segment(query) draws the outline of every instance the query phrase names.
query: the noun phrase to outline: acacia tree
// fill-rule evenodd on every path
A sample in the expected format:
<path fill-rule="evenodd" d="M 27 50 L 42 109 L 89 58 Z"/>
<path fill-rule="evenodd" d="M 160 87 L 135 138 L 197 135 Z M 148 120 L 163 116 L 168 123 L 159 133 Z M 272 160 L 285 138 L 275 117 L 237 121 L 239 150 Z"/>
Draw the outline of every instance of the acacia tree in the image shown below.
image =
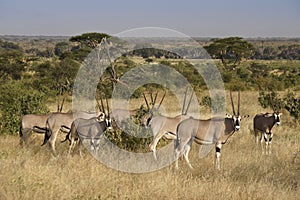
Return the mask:
<path fill-rule="evenodd" d="M 213 58 L 220 59 L 225 69 L 232 70 L 239 66 L 242 60 L 242 59 L 246 59 L 252 56 L 254 52 L 254 46 L 250 43 L 244 40 L 240 37 L 228 37 L 230 38 L 217 39 L 213 41 L 214 42 L 209 45 L 204 47 L 208 52 L 211 56 Z"/>
<path fill-rule="evenodd" d="M 96 47 L 102 40 L 104 38 L 110 38 L 111 36 L 105 33 L 101 33 L 94 32 L 90 33 L 85 33 L 81 35 L 77 36 L 74 36 L 69 39 L 69 41 L 74 42 L 78 42 L 80 43 L 82 47 L 88 47 L 92 49 Z"/>

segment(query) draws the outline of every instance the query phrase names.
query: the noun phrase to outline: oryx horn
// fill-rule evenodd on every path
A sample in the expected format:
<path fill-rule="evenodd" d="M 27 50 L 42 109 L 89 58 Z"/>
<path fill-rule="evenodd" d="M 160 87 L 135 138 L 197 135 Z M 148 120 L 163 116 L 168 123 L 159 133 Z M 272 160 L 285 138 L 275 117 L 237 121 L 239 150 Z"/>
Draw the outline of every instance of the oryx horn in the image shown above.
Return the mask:
<path fill-rule="evenodd" d="M 152 105 L 152 109 L 151 107 L 152 110 L 154 107 L 153 94 L 151 90 L 149 92 Z"/>
<path fill-rule="evenodd" d="M 186 110 L 184 114 L 185 115 L 186 115 L 189 109 L 193 95 L 194 95 L 194 91 L 193 90 L 189 100 Z"/>
<path fill-rule="evenodd" d="M 159 92 L 156 92 L 153 102 L 153 108 L 155 105 L 156 101 L 158 93 Z"/>
<path fill-rule="evenodd" d="M 109 118 L 109 114 L 110 110 L 109 112 L 109 106 L 107 98 L 107 96 L 105 96 L 106 100 L 107 108 L 107 115 Z"/>
<path fill-rule="evenodd" d="M 64 95 L 62 102 L 62 103 L 59 109 L 59 112 L 62 112 L 63 107 L 65 100 L 66 97 Z"/>
<path fill-rule="evenodd" d="M 102 110 L 103 113 L 105 114 L 104 104 L 103 103 L 102 96 L 100 94 L 100 99 Z"/>
<path fill-rule="evenodd" d="M 186 102 L 186 98 L 188 90 L 188 87 L 186 87 L 184 98 L 183 107 L 182 105 L 182 110 L 181 114 L 184 115 L 185 104 Z"/>
<path fill-rule="evenodd" d="M 164 94 L 157 108 L 157 111 L 159 109 L 166 95 L 166 91 L 164 91 Z"/>
<path fill-rule="evenodd" d="M 240 115 L 240 91 L 238 91 L 238 113 L 236 114 Z"/>
<path fill-rule="evenodd" d="M 273 112 L 274 112 L 278 111 L 276 110 L 274 102 L 272 98 L 272 95 L 270 95 L 270 101 L 272 108 Z"/>
<path fill-rule="evenodd" d="M 232 93 L 230 89 L 230 97 L 232 106 L 233 114 L 236 115 L 233 101 L 232 97 Z"/>
<path fill-rule="evenodd" d="M 146 97 L 144 93 L 142 93 L 146 104 L 148 110 L 150 110 L 150 108 Z"/>
<path fill-rule="evenodd" d="M 100 109 L 102 109 L 100 104 L 97 98 L 95 98 L 98 108 L 100 112 L 104 112 Z"/>

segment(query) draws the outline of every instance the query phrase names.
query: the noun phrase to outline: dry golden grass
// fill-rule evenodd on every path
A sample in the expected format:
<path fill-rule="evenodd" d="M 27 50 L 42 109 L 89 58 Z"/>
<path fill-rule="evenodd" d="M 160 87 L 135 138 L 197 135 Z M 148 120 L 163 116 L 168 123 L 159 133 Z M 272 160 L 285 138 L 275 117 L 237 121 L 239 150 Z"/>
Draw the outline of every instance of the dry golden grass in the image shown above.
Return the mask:
<path fill-rule="evenodd" d="M 214 151 L 210 152 L 203 160 L 198 157 L 199 145 L 193 144 L 190 156 L 191 163 L 195 169 L 191 171 L 184 160 L 179 160 L 179 171 L 175 170 L 174 164 L 158 171 L 142 174 L 129 174 L 111 169 L 100 163 L 87 153 L 82 158 L 75 153 L 72 157 L 67 157 L 67 143 L 61 144 L 57 142 L 59 156 L 54 159 L 46 146 L 41 147 L 42 137 L 38 135 L 32 137 L 28 148 L 20 149 L 18 136 L 0 136 L 0 199 L 136 199 L 290 199 L 299 199 L 300 191 L 300 127 L 294 124 L 292 119 L 286 113 L 282 118 L 282 126 L 274 128 L 274 135 L 271 155 L 264 155 L 260 148 L 256 147 L 252 133 L 252 118 L 255 113 L 263 111 L 257 104 L 257 94 L 253 92 L 242 92 L 242 112 L 251 115 L 250 119 L 244 120 L 240 131 L 234 134 L 222 148 L 221 163 L 221 171 L 214 170 Z M 60 136 L 59 141 L 64 137 Z"/>

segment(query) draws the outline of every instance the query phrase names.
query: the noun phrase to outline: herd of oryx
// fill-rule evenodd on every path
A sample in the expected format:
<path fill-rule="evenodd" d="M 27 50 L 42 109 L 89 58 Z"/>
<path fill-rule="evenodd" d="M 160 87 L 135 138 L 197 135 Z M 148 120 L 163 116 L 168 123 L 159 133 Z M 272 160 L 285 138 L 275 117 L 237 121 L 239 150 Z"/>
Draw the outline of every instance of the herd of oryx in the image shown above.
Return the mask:
<path fill-rule="evenodd" d="M 188 158 L 189 152 L 193 141 L 201 145 L 215 145 L 215 164 L 217 169 L 220 169 L 220 162 L 221 148 L 234 133 L 240 130 L 241 122 L 242 118 L 247 116 L 242 116 L 240 112 L 240 92 L 238 92 L 238 98 L 237 113 L 235 110 L 231 90 L 230 97 L 232 109 L 232 114 L 221 117 L 213 117 L 209 119 L 196 119 L 187 115 L 193 93 L 188 101 L 185 96 L 181 115 L 173 117 L 164 116 L 158 112 L 166 94 L 165 92 L 158 106 L 154 107 L 157 97 L 157 92 L 154 98 L 151 92 L 151 103 L 148 102 L 144 93 L 143 95 L 148 111 L 139 119 L 142 125 L 148 127 L 152 134 L 152 141 L 149 146 L 156 161 L 156 147 L 159 141 L 163 137 L 171 140 L 175 140 L 174 151 L 176 163 L 176 168 L 178 168 L 178 158 L 182 156 L 184 157 L 190 168 L 192 168 Z M 82 111 L 70 113 L 63 113 L 59 112 L 41 115 L 35 114 L 29 114 L 22 117 L 20 128 L 20 142 L 21 146 L 27 143 L 29 137 L 32 132 L 40 133 L 44 134 L 44 140 L 43 145 L 49 144 L 53 155 L 56 155 L 55 144 L 58 135 L 60 131 L 67 133 L 66 138 L 63 142 L 68 140 L 70 143 L 68 153 L 70 156 L 77 142 L 80 155 L 81 155 L 82 141 L 87 139 L 91 152 L 98 153 L 101 137 L 106 130 L 113 129 L 112 121 L 119 125 L 127 118 L 128 113 L 132 116 L 136 115 L 137 110 L 115 109 L 113 112 L 109 110 L 109 105 L 106 97 L 106 111 L 101 97 L 101 105 L 99 113 Z M 273 109 L 273 113 L 263 113 L 255 115 L 253 119 L 253 127 L 256 143 L 259 143 L 259 131 L 260 133 L 260 142 L 265 141 L 266 149 L 269 149 L 273 136 L 272 129 L 275 124 L 280 125 L 280 119 L 281 113 Z M 187 107 L 184 106 L 187 100 Z"/>

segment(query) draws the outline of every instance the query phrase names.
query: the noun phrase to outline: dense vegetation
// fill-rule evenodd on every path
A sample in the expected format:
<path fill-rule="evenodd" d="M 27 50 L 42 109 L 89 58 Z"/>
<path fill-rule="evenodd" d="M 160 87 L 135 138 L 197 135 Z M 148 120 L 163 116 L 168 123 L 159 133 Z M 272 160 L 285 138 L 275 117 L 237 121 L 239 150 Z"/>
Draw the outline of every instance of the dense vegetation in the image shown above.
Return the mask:
<path fill-rule="evenodd" d="M 20 116 L 29 113 L 44 113 L 49 111 L 46 105 L 50 102 L 55 102 L 58 96 L 72 96 L 73 85 L 78 69 L 85 58 L 102 39 L 111 37 L 104 33 L 86 33 L 78 36 L 57 38 L 45 37 L 16 37 L 2 36 L 0 40 L 0 126 L 1 133 L 15 133 L 18 126 Z M 206 40 L 197 39 L 214 59 L 217 66 L 222 75 L 223 80 L 227 89 L 238 90 L 282 91 L 289 90 L 289 94 L 282 98 L 282 107 L 289 111 L 295 118 L 299 118 L 299 96 L 296 92 L 300 90 L 300 45 L 298 39 L 276 39 L 246 40 L 236 37 Z M 184 75 L 198 92 L 206 88 L 205 83 L 189 63 L 173 53 L 152 48 L 142 49 L 126 54 L 114 61 L 114 65 L 109 67 L 105 73 L 106 78 L 103 78 L 98 86 L 99 93 L 111 94 L 112 88 L 120 76 L 130 69 L 142 63 L 158 63 L 170 66 Z M 202 56 L 193 53 L 193 49 L 184 46 L 180 51 L 187 51 L 196 57 Z M 132 97 L 139 97 L 143 89 L 139 89 Z M 209 99 L 205 98 L 202 103 L 209 106 Z"/>

